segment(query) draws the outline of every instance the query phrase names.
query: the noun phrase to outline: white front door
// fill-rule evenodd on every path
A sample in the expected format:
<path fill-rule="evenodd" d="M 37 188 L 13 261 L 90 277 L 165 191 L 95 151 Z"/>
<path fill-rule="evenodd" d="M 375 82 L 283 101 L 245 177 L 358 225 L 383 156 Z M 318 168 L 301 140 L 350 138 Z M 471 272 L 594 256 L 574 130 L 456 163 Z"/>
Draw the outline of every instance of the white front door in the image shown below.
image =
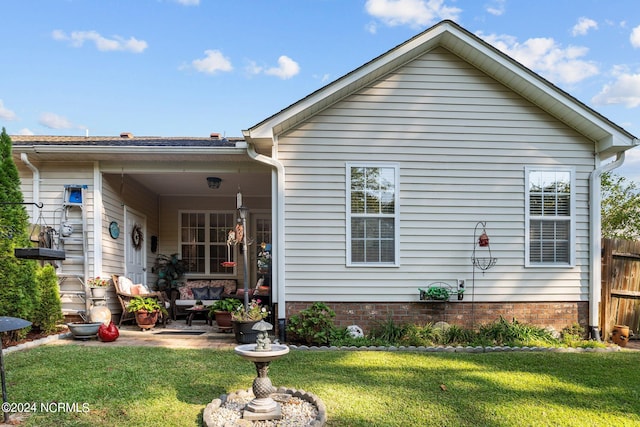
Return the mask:
<path fill-rule="evenodd" d="M 135 283 L 139 283 L 146 284 L 146 248 L 147 244 L 146 239 L 146 217 L 125 206 L 125 228 L 124 232 L 125 244 L 125 275 Z"/>

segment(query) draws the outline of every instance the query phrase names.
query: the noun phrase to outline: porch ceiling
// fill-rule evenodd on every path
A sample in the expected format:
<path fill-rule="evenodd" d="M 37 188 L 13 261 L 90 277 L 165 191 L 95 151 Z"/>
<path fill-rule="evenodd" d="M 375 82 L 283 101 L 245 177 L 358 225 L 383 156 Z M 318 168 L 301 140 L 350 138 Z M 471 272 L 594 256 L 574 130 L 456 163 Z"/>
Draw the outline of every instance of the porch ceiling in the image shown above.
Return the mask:
<path fill-rule="evenodd" d="M 240 187 L 245 197 L 269 197 L 271 193 L 271 172 L 257 172 L 239 173 L 210 171 L 212 172 L 186 172 L 140 173 L 125 173 L 126 176 L 138 182 L 146 188 L 160 196 L 182 196 L 205 197 L 234 197 Z M 209 175 L 223 179 L 218 189 L 209 189 L 206 179 Z"/>

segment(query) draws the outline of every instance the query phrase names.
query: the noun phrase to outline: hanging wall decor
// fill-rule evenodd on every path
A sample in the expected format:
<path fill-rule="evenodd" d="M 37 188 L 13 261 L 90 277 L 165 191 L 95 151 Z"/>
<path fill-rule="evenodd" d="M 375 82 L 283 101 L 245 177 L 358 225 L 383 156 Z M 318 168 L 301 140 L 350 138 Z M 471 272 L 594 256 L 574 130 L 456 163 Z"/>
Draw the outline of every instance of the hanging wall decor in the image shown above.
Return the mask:
<path fill-rule="evenodd" d="M 133 246 L 136 250 L 140 250 L 142 246 L 144 239 L 143 233 L 139 224 L 134 224 L 131 234 L 132 242 Z"/>

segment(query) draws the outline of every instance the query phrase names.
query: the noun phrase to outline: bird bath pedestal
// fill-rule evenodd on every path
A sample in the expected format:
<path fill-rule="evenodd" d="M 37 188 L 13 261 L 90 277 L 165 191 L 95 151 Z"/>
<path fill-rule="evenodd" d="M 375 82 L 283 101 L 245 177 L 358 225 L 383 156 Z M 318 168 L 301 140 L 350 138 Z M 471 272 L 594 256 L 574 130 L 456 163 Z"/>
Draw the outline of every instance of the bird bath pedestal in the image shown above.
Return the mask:
<path fill-rule="evenodd" d="M 253 382 L 252 388 L 255 398 L 247 404 L 243 414 L 243 419 L 248 420 L 279 420 L 282 416 L 282 411 L 280 405 L 270 396 L 275 390 L 268 376 L 269 363 L 289 353 L 289 349 L 286 345 L 272 344 L 268 337 L 268 330 L 272 329 L 272 325 L 263 321 L 259 321 L 253 328 L 259 331 L 257 343 L 253 344 L 246 344 L 235 347 L 235 353 L 247 360 L 254 362 L 256 367 L 257 375 Z"/>

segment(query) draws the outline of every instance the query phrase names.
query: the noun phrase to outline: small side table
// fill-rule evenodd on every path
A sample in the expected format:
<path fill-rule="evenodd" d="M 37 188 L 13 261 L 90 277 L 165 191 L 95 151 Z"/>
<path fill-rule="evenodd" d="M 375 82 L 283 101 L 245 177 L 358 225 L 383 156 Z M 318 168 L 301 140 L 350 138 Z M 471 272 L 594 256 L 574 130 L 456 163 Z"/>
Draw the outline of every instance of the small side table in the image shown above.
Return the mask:
<path fill-rule="evenodd" d="M 207 325 L 212 326 L 212 320 L 209 316 L 209 311 L 208 307 L 200 308 L 194 308 L 193 307 L 186 309 L 188 315 L 186 321 L 187 325 L 190 326 L 192 325 L 192 321 L 198 317 L 203 318 L 206 322 Z"/>

